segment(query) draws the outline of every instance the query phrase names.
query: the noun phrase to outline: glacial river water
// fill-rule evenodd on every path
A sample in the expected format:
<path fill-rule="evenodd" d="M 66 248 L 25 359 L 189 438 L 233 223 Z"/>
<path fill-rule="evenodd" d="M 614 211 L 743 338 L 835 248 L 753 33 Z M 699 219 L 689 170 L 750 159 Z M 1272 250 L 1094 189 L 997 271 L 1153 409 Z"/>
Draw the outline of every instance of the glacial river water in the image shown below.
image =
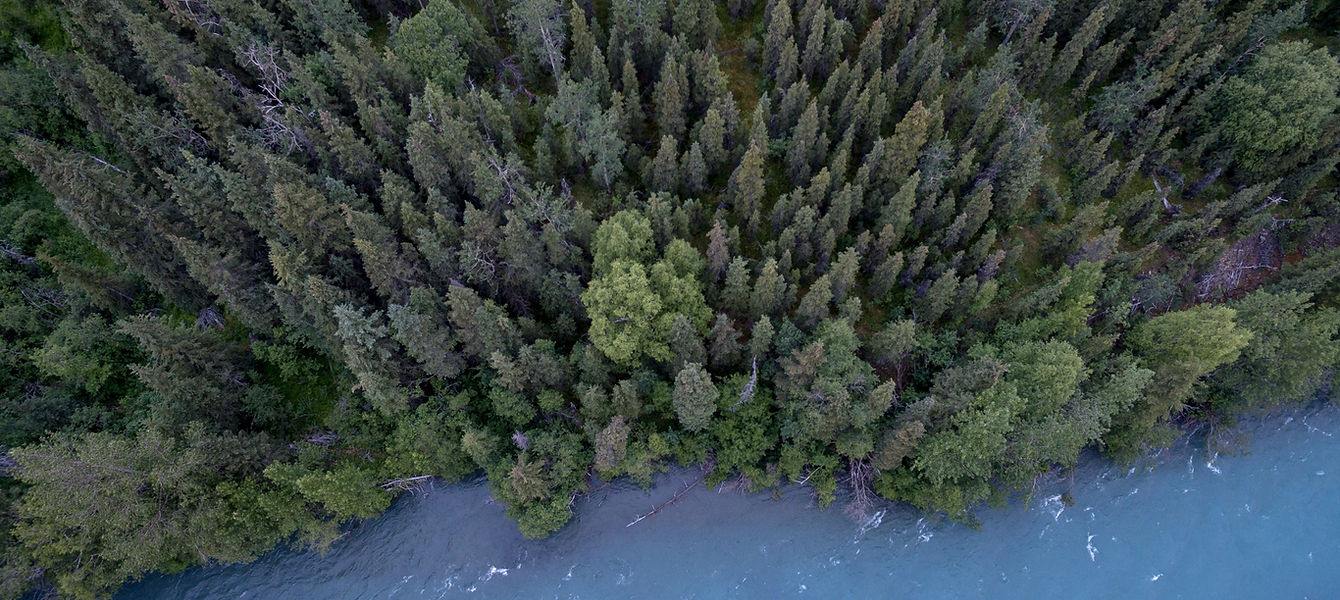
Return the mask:
<path fill-rule="evenodd" d="M 1247 425 L 1251 439 L 1246 455 L 1215 456 L 1194 438 L 1151 458 L 1147 469 L 1118 468 L 1092 456 L 1083 460 L 1075 478 L 1073 506 L 1061 501 L 1065 481 L 1042 481 L 1030 498 L 1017 498 L 1009 508 L 980 511 L 981 529 L 927 519 L 908 507 L 891 507 L 864 522 L 855 522 L 835 507 L 821 512 L 803 487 L 752 495 L 696 488 L 658 514 L 628 528 L 627 523 L 679 491 L 696 476 L 691 470 L 663 475 L 650 492 L 619 482 L 579 502 L 573 523 L 546 541 L 525 541 L 482 485 L 435 485 L 401 497 L 383 517 L 356 528 L 324 555 L 276 550 L 252 564 L 198 568 L 174 575 L 150 577 L 123 590 L 117 600 L 314 600 L 492 598 L 512 599 L 771 598 L 1339 598 L 1340 586 L 1340 409 L 1319 406 Z"/>

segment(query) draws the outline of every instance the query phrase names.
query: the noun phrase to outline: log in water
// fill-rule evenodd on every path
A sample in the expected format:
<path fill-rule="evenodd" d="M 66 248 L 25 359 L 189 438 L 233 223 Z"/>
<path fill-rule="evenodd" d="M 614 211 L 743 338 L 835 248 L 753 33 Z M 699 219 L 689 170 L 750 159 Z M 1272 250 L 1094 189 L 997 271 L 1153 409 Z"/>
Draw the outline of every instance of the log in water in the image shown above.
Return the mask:
<path fill-rule="evenodd" d="M 1335 598 L 1340 591 L 1340 411 L 1328 405 L 1246 425 L 1251 438 L 1248 455 L 1215 456 L 1194 438 L 1151 459 L 1152 470 L 1120 468 L 1090 456 L 1074 477 L 1073 506 L 1061 501 L 1069 481 L 1043 481 L 1029 499 L 1018 498 L 1009 509 L 981 511 L 981 529 L 935 522 L 906 507 L 891 507 L 858 524 L 835 508 L 819 511 L 805 488 L 749 495 L 698 487 L 632 528 L 627 523 L 671 498 L 697 479 L 696 470 L 663 475 L 649 493 L 621 481 L 579 501 L 574 522 L 548 540 L 525 541 L 482 486 L 434 484 L 401 498 L 383 518 L 363 524 L 323 555 L 276 550 L 253 564 L 199 568 L 177 575 L 152 577 L 124 589 L 118 599 L 235 599 L 336 600 L 410 598 L 1039 598 Z"/>

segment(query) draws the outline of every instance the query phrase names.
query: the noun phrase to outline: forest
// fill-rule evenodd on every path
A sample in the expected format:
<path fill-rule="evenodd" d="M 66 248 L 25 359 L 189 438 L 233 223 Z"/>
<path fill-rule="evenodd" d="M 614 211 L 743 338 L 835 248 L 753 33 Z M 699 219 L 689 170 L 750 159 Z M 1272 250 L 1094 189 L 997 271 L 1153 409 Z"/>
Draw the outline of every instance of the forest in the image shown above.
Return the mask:
<path fill-rule="evenodd" d="M 1214 448 L 1242 449 L 1234 420 L 1330 398 L 1340 350 L 1340 3 L 1327 0 L 42 0 L 0 0 L 0 598 L 108 598 L 124 581 L 201 564 L 249 561 L 280 544 L 319 551 L 423 480 L 481 478 L 527 537 L 558 531 L 586 492 L 616 477 L 640 483 L 675 465 L 702 470 L 708 483 L 761 491 L 800 482 L 821 505 L 860 514 L 888 500 L 971 523 L 975 509 L 1025 495 L 1039 476 L 1065 472 L 1087 448 L 1130 463 L 1197 429 Z"/>

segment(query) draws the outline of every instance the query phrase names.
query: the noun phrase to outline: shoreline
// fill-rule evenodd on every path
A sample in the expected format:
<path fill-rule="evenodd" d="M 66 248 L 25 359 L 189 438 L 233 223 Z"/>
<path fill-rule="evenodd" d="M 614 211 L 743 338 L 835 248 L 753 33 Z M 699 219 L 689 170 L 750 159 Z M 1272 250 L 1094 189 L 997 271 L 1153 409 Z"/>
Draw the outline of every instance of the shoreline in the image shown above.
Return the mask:
<path fill-rule="evenodd" d="M 1212 453 L 1206 456 L 1203 436 L 1193 429 L 1178 438 L 1177 442 L 1128 466 L 1119 466 L 1090 447 L 1080 458 L 1072 473 L 1080 491 L 1069 505 L 1063 499 L 1070 476 L 1043 476 L 1030 493 L 1012 492 L 1003 506 L 977 506 L 975 524 L 955 522 L 940 515 L 927 515 L 907 503 L 882 502 L 864 522 L 843 514 L 841 504 L 850 492 L 841 489 L 834 505 L 819 509 L 812 489 L 795 483 L 751 492 L 699 486 L 684 493 L 685 485 L 702 473 L 697 468 L 676 466 L 653 475 L 653 486 L 644 489 L 626 477 L 618 478 L 577 499 L 572 523 L 545 540 L 524 540 L 513 522 L 502 517 L 500 507 L 487 489 L 487 481 L 481 474 L 463 482 L 446 482 L 437 478 L 400 496 L 384 514 L 346 529 L 343 537 L 326 553 L 275 548 L 250 563 L 197 566 L 179 574 L 152 574 L 126 588 L 169 579 L 250 569 L 259 562 L 281 557 L 287 560 L 320 561 L 330 554 L 349 552 L 352 544 L 367 543 L 364 530 L 375 531 L 380 527 L 402 527 L 405 514 L 435 496 L 474 498 L 511 526 L 511 542 L 522 548 L 553 548 L 577 537 L 596 544 L 600 541 L 582 538 L 586 533 L 576 531 L 587 521 L 609 522 L 606 533 L 652 539 L 685 520 L 688 506 L 662 504 L 681 495 L 686 505 L 700 504 L 714 496 L 732 496 L 732 505 L 772 508 L 818 520 L 836 521 L 859 537 L 872 530 L 898 523 L 897 527 L 916 529 L 918 536 L 934 535 L 943 528 L 973 530 L 970 535 L 992 537 L 993 523 L 1001 529 L 1022 517 L 1039 510 L 1058 515 L 1101 500 L 1098 496 L 1105 484 L 1153 473 L 1161 467 L 1181 468 L 1170 461 L 1186 453 L 1192 470 L 1216 471 L 1219 459 L 1250 457 L 1252 446 L 1261 441 L 1261 435 L 1278 432 L 1299 421 L 1310 431 L 1316 429 L 1307 421 L 1318 415 L 1340 418 L 1340 407 L 1322 399 L 1309 405 L 1273 415 L 1243 419 L 1247 433 L 1254 435 L 1244 453 L 1233 455 Z M 624 524 L 655 506 L 665 510 L 630 528 Z M 623 514 L 633 507 L 641 507 L 641 513 Z"/>
<path fill-rule="evenodd" d="M 862 573 L 889 560 L 919 564 L 950 560 L 971 548 L 1022 545 L 1021 554 L 1050 556 L 1049 544 L 1061 543 L 1076 560 L 1072 569 L 1116 559 L 1138 561 L 1143 554 L 1130 549 L 1132 533 L 1102 534 L 1104 519 L 1130 521 L 1126 527 L 1155 528 L 1140 535 L 1174 536 L 1178 528 L 1213 525 L 1224 518 L 1255 519 L 1270 517 L 1260 499 L 1248 502 L 1253 507 L 1209 505 L 1193 520 L 1175 516 L 1207 486 L 1217 494 L 1250 497 L 1257 486 L 1242 486 L 1243 469 L 1297 464 L 1300 440 L 1326 440 L 1318 449 L 1340 458 L 1329 431 L 1312 424 L 1319 416 L 1340 424 L 1340 408 L 1321 403 L 1249 423 L 1256 451 L 1232 458 L 1204 456 L 1197 440 L 1189 436 L 1137 467 L 1120 468 L 1092 454 L 1077 466 L 1078 493 L 1073 507 L 1060 500 L 1065 481 L 1057 477 L 1039 484 L 1031 502 L 1020 503 L 1016 494 L 1005 507 L 984 507 L 979 513 L 982 528 L 928 518 L 906 505 L 881 508 L 871 520 L 856 523 L 838 510 L 815 511 L 813 494 L 794 485 L 783 489 L 781 494 L 720 492 L 715 489 L 693 489 L 681 502 L 634 527 L 624 526 L 631 518 L 679 492 L 691 472 L 675 470 L 658 475 L 650 492 L 627 481 L 616 482 L 578 505 L 572 524 L 544 540 L 524 540 L 478 480 L 463 484 L 432 483 L 429 491 L 402 498 L 381 518 L 361 524 L 323 556 L 274 549 L 256 563 L 192 569 L 182 574 L 152 576 L 127 588 L 119 598 L 222 598 L 209 590 L 230 589 L 234 598 L 244 584 L 279 593 L 326 579 L 356 577 L 363 597 L 386 598 L 397 585 L 410 585 L 433 572 L 438 583 L 455 582 L 438 597 L 478 595 L 465 590 L 474 585 L 486 597 L 512 597 L 516 587 L 557 590 L 580 580 L 585 587 L 614 585 L 594 574 L 623 563 L 618 572 L 650 589 L 648 569 L 659 568 L 653 557 L 709 552 L 692 564 L 710 565 L 725 558 L 770 549 L 748 576 L 741 566 L 719 561 L 716 568 L 773 590 L 773 583 L 752 580 L 777 570 L 771 577 L 790 582 L 798 576 L 785 570 L 833 555 L 841 564 L 817 571 L 804 566 L 805 576 L 829 582 L 846 568 Z M 1163 581 L 1174 571 L 1160 569 L 1139 575 L 1145 584 Z M 1314 470 L 1324 470 L 1320 465 L 1292 475 L 1295 488 L 1305 483 Z M 990 560 L 1012 565 L 1023 560 L 1008 552 Z M 1181 556 L 1177 547 L 1158 548 L 1157 555 Z M 176 590 L 174 596 L 143 595 L 147 590 Z M 941 574 L 923 573 L 919 577 L 939 580 Z M 414 579 L 398 582 L 402 569 Z"/>

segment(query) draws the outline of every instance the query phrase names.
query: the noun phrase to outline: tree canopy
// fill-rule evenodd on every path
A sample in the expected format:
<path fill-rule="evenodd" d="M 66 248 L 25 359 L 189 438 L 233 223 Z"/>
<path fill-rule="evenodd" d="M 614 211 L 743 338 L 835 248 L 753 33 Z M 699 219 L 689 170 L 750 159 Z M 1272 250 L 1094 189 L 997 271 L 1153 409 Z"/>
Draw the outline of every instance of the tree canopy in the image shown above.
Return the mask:
<path fill-rule="evenodd" d="M 756 490 L 803 482 L 823 506 L 842 498 L 859 515 L 881 498 L 962 519 L 1097 448 L 1123 462 L 1172 442 L 1184 427 L 1299 406 L 1331 392 L 1340 353 L 1340 76 L 1333 14 L 1323 6 L 1271 2 L 730 0 L 497 0 L 486 2 L 36 0 L 0 4 L 0 405 L 0 597 L 108 597 L 126 580 L 203 563 L 247 561 L 280 544 L 319 549 L 420 482 L 480 475 L 524 535 L 539 538 L 561 529 L 596 481 L 627 477 L 642 485 L 671 465 L 714 465 L 706 484 L 734 481 Z"/>

